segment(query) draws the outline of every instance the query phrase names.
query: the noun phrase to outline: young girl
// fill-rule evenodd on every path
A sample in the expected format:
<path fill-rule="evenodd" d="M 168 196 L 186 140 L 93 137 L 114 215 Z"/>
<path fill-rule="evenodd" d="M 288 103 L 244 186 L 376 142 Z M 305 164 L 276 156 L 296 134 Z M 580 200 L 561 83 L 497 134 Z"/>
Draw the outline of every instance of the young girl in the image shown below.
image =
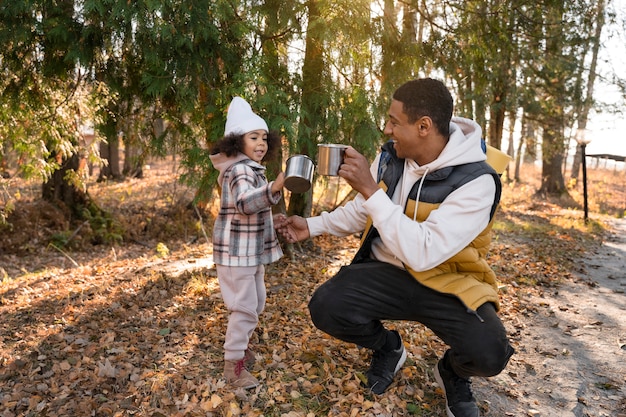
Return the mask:
<path fill-rule="evenodd" d="M 249 341 L 258 323 L 259 314 L 264 310 L 266 295 L 264 279 L 264 265 L 278 260 L 283 255 L 274 228 L 271 207 L 280 200 L 284 181 L 284 173 L 279 173 L 275 181 L 268 183 L 265 174 L 266 168 L 260 163 L 274 157 L 280 149 L 280 136 L 274 132 L 269 132 L 266 122 L 253 112 L 249 104 L 240 97 L 235 97 L 229 106 L 224 136 L 212 147 L 210 158 L 215 168 L 219 170 L 218 182 L 222 189 L 220 210 L 214 225 L 213 238 L 213 256 L 217 271 L 222 297 L 230 313 L 224 344 L 224 377 L 233 387 L 254 388 L 260 383 L 246 368 L 255 358 L 248 348 Z"/>

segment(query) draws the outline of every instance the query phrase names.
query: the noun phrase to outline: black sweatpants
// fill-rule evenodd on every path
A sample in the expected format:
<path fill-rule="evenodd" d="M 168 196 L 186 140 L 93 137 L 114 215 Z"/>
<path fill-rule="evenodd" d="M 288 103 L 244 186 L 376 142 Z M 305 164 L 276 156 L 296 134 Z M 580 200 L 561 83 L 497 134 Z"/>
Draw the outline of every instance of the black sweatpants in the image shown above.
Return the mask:
<path fill-rule="evenodd" d="M 386 340 L 386 331 L 380 320 L 406 320 L 419 322 L 428 327 L 449 346 L 449 364 L 457 375 L 466 378 L 473 376 L 492 376 L 501 372 L 514 352 L 508 341 L 504 327 L 491 303 L 486 303 L 479 307 L 476 312 L 471 311 L 456 297 L 438 292 L 422 285 L 406 271 L 389 264 L 376 261 L 367 261 L 342 267 L 340 271 L 316 290 L 309 303 L 311 318 L 315 326 L 326 333 L 341 340 L 374 350 L 380 349 Z"/>

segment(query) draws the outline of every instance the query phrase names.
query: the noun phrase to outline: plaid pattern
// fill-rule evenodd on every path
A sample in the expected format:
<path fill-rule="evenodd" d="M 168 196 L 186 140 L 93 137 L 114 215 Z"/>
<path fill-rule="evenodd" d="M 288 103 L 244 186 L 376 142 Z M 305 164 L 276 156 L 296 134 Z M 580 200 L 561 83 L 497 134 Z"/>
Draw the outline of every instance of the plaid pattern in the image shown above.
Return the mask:
<path fill-rule="evenodd" d="M 262 264 L 268 264 L 279 259 L 283 254 L 274 229 L 271 208 L 275 204 L 280 200 L 281 192 L 272 194 L 270 185 L 265 176 L 265 167 L 249 159 L 246 159 L 233 165 L 224 172 L 221 199 L 221 208 L 214 225 L 213 236 L 213 257 L 216 264 L 232 266 L 254 266 Z"/>

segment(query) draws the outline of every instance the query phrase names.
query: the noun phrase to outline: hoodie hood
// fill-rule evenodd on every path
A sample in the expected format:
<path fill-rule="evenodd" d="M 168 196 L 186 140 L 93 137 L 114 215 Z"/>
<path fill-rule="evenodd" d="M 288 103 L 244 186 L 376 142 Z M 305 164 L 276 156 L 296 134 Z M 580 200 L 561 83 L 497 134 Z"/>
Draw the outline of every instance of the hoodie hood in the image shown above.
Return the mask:
<path fill-rule="evenodd" d="M 486 156 L 481 147 L 482 130 L 480 126 L 472 120 L 459 117 L 452 117 L 450 125 L 450 135 L 448 143 L 438 157 L 433 161 L 427 164 L 421 166 L 415 161 L 410 159 L 406 159 L 404 165 L 404 172 L 407 174 L 402 176 L 399 193 L 399 199 L 393 201 L 406 201 L 409 192 L 412 186 L 416 181 L 420 182 L 418 190 L 418 200 L 424 180 L 428 174 L 447 167 L 460 165 L 473 162 L 477 162 L 486 160 Z M 417 216 L 417 203 L 415 209 L 414 218 Z"/>
<path fill-rule="evenodd" d="M 225 172 L 234 164 L 244 160 L 250 160 L 251 164 L 263 168 L 265 167 L 253 161 L 243 153 L 239 153 L 235 156 L 229 157 L 222 153 L 216 153 L 218 154 L 210 155 L 209 157 L 215 168 L 219 171 L 218 182 L 219 185 L 222 186 L 222 182 Z"/>
<path fill-rule="evenodd" d="M 424 165 L 431 172 L 447 166 L 458 165 L 486 160 L 486 156 L 481 146 L 482 130 L 480 126 L 474 121 L 469 119 L 458 117 L 452 117 L 450 125 L 450 137 L 448 143 L 436 160 L 428 164 Z"/>

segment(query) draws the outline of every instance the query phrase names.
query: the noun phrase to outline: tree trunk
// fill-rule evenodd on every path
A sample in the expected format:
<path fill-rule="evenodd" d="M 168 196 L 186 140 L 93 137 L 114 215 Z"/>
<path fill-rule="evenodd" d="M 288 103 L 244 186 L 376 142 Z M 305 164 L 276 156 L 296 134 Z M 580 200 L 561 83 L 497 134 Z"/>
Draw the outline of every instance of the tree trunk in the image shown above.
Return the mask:
<path fill-rule="evenodd" d="M 541 186 L 537 193 L 538 195 L 543 196 L 550 195 L 559 197 L 568 194 L 562 173 L 562 164 L 564 152 L 564 141 L 562 131 L 563 124 L 562 119 L 558 117 L 551 121 L 550 126 L 544 129 L 542 147 L 542 167 Z"/>
<path fill-rule="evenodd" d="M 536 145 L 537 141 L 536 136 L 536 129 L 535 122 L 529 119 L 526 113 L 522 114 L 521 127 L 521 137 L 518 146 L 515 159 L 515 168 L 514 177 L 515 181 L 520 182 L 522 178 L 521 171 L 522 162 L 533 163 L 536 161 Z M 522 151 L 526 148 L 526 152 Z"/>
<path fill-rule="evenodd" d="M 317 151 L 316 147 L 317 137 L 322 122 L 323 106 L 325 95 L 322 86 L 322 77 L 324 68 L 323 47 L 323 37 L 324 25 L 320 24 L 321 18 L 318 0 L 308 0 L 308 25 L 306 35 L 305 55 L 302 72 L 302 85 L 301 114 L 298 132 L 297 149 L 299 153 L 315 157 Z M 291 194 L 288 210 L 288 214 L 306 216 L 310 215 L 312 204 L 312 188 L 307 193 Z"/>
<path fill-rule="evenodd" d="M 497 149 L 501 149 L 502 137 L 506 112 L 505 103 L 501 100 L 503 99 L 500 94 L 499 97 L 495 97 L 493 102 L 490 107 L 489 138 L 489 144 Z"/>
<path fill-rule="evenodd" d="M 9 148 L 9 144 L 5 142 L 6 143 L 0 143 L 0 178 L 9 178 L 10 176 L 9 171 L 8 160 Z"/>
<path fill-rule="evenodd" d="M 102 181 L 108 179 L 113 179 L 117 180 L 122 178 L 120 171 L 119 142 L 117 138 L 113 140 L 103 141 L 99 144 L 100 150 L 100 157 L 108 162 L 101 167 L 98 181 Z"/>
<path fill-rule="evenodd" d="M 121 179 L 120 167 L 119 144 L 117 133 L 116 122 L 112 119 L 108 119 L 106 123 L 102 128 L 102 132 L 106 137 L 106 141 L 101 141 L 99 145 L 101 159 L 108 161 L 105 165 L 101 167 L 100 172 L 98 177 L 98 181 L 102 181 L 110 179 Z"/>
<path fill-rule="evenodd" d="M 515 133 L 515 128 L 517 112 L 514 110 L 509 113 L 509 117 L 510 131 L 508 141 L 508 147 L 506 153 L 512 157 L 516 155 L 514 147 Z M 506 179 L 509 183 L 511 181 L 510 168 L 510 164 L 507 164 L 506 171 Z"/>
<path fill-rule="evenodd" d="M 579 143 L 586 141 L 585 134 L 589 112 L 593 103 L 593 94 L 596 72 L 598 56 L 601 43 L 601 35 L 605 21 L 604 17 L 605 9 L 605 4 L 604 0 L 599 0 L 596 9 L 596 24 L 594 36 L 591 41 L 592 43 L 592 58 L 589 70 L 589 77 L 587 81 L 587 90 L 584 102 L 578 118 L 576 139 L 579 144 L 576 148 L 576 152 L 573 161 L 571 172 L 571 180 L 577 181 L 582 159 L 582 148 Z"/>
<path fill-rule="evenodd" d="M 143 167 L 145 163 L 145 159 L 143 150 L 139 146 L 135 145 L 136 141 L 130 140 L 125 143 L 125 153 L 123 173 L 126 176 L 139 179 L 143 178 Z"/>
<path fill-rule="evenodd" d="M 393 0 L 384 0 L 383 11 L 383 20 L 385 29 L 382 34 L 381 39 L 381 48 L 382 52 L 380 74 L 380 103 L 386 114 L 391 98 L 394 89 L 399 87 L 395 85 L 395 81 L 393 77 L 394 73 L 394 64 L 397 58 L 394 52 L 396 49 L 396 42 L 393 35 L 399 32 L 395 24 L 396 20 L 395 5 Z"/>
<path fill-rule="evenodd" d="M 280 51 L 288 47 L 287 46 L 283 36 L 277 36 L 282 32 L 283 28 L 279 19 L 282 0 L 265 0 L 264 5 L 265 25 L 265 36 L 262 45 L 263 54 L 266 59 L 263 68 L 263 72 L 267 78 L 277 84 L 288 83 L 288 69 L 285 65 L 281 63 L 281 56 Z M 280 151 L 277 158 L 267 163 L 267 170 L 271 181 L 282 170 L 283 162 L 283 155 Z M 273 209 L 286 214 L 286 203 L 284 193 L 280 201 Z M 275 121 L 270 117 L 267 121 L 271 129 L 278 125 L 282 122 L 278 116 Z"/>
<path fill-rule="evenodd" d="M 517 151 L 515 159 L 515 163 L 514 178 L 516 182 L 520 182 L 521 178 L 520 171 L 521 173 L 521 169 L 522 157 L 521 159 L 524 143 L 523 139 L 522 141 L 521 139 L 518 145 Z"/>
<path fill-rule="evenodd" d="M 565 184 L 562 172 L 562 164 L 565 152 L 565 139 L 564 135 L 565 119 L 565 112 L 567 93 L 566 79 L 569 75 L 568 61 L 565 56 L 564 50 L 566 46 L 563 41 L 564 36 L 563 27 L 559 23 L 563 21 L 564 11 L 564 0 L 558 0 L 546 12 L 547 41 L 545 47 L 545 55 L 549 58 L 544 69 L 544 78 L 542 89 L 543 97 L 541 97 L 543 108 L 541 118 L 543 128 L 542 153 L 542 165 L 541 186 L 537 193 L 542 196 L 551 195 L 560 197 L 568 193 Z"/>
<path fill-rule="evenodd" d="M 86 207 L 89 203 L 90 199 L 86 190 L 81 189 L 69 179 L 76 176 L 79 168 L 80 158 L 77 153 L 68 159 L 62 162 L 61 167 L 54 172 L 48 181 L 42 184 L 42 198 L 60 207 L 69 209 L 71 214 L 77 218 L 81 217 L 82 208 Z"/>

